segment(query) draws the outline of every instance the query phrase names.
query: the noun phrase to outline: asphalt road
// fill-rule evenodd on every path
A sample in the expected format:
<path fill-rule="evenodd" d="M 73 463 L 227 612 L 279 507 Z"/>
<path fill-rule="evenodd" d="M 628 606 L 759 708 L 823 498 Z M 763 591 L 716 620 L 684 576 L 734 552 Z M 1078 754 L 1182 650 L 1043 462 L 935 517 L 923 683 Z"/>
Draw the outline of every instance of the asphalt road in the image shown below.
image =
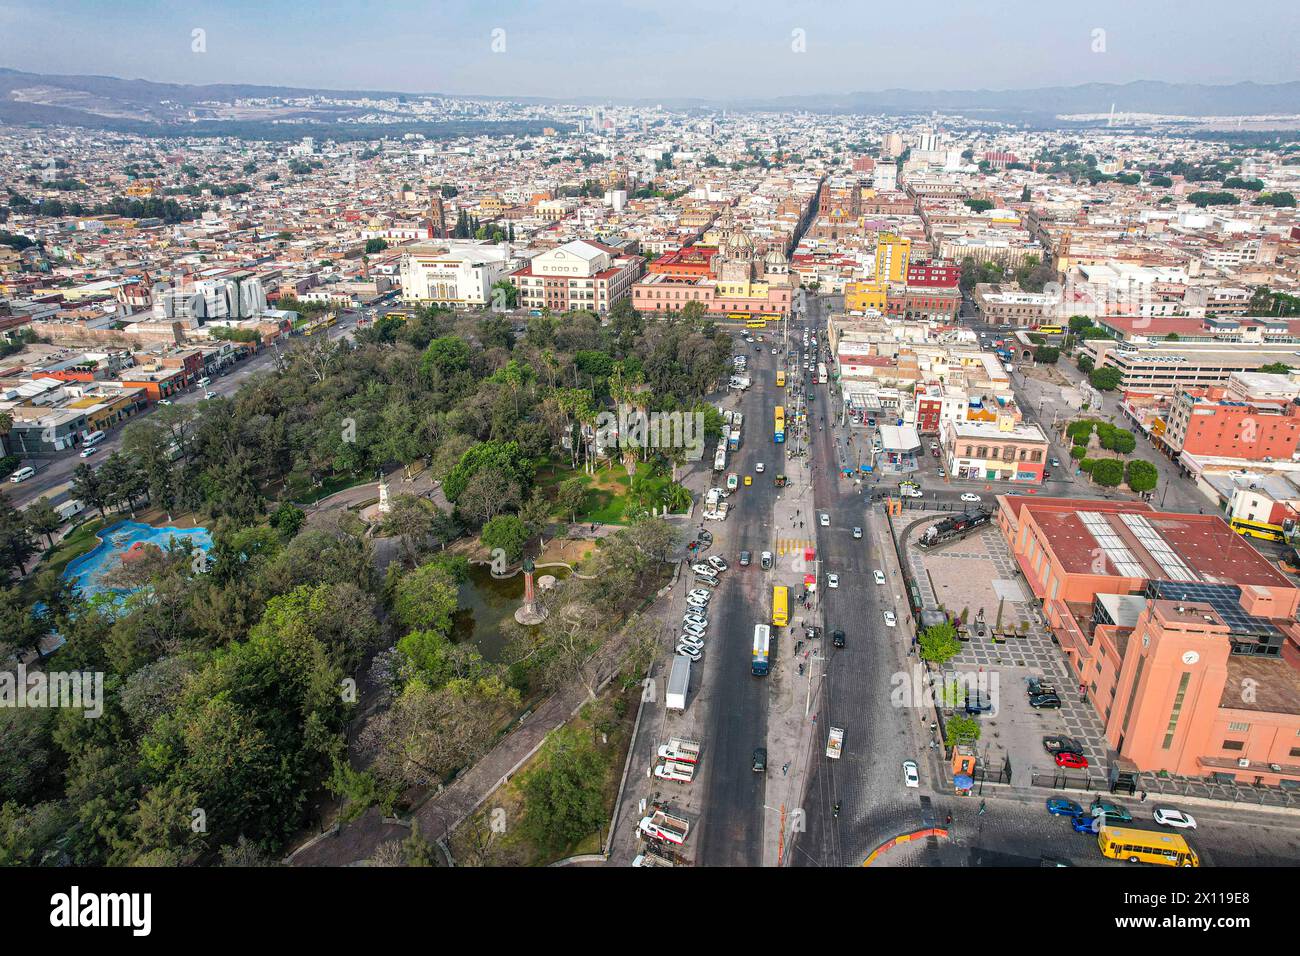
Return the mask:
<path fill-rule="evenodd" d="M 729 456 L 728 471 L 753 476 L 753 484 L 731 497 L 736 507 L 727 521 L 709 523 L 716 540 L 711 553 L 720 554 L 731 564 L 710 607 L 710 655 L 719 655 L 728 665 L 713 670 L 705 738 L 709 759 L 705 801 L 705 825 L 701 828 L 696 862 L 711 866 L 762 866 L 765 775 L 752 772 L 753 749 L 764 744 L 767 736 L 768 681 L 751 676 L 750 665 L 754 625 L 764 621 L 770 605 L 766 575 L 759 566 L 760 553 L 771 548 L 771 516 L 776 497 L 773 477 L 784 470 L 784 452 L 773 441 L 773 411 L 776 404 L 775 369 L 784 356 L 770 355 L 779 338 L 772 329 L 766 330 L 761 354 L 737 335 L 734 353 L 747 355 L 752 386 L 741 394 L 739 407 L 744 416 L 741 450 Z M 739 551 L 750 550 L 754 561 L 749 567 L 739 567 Z M 735 408 L 735 397 L 726 399 L 725 407 Z M 764 463 L 764 473 L 754 471 L 757 462 Z"/>

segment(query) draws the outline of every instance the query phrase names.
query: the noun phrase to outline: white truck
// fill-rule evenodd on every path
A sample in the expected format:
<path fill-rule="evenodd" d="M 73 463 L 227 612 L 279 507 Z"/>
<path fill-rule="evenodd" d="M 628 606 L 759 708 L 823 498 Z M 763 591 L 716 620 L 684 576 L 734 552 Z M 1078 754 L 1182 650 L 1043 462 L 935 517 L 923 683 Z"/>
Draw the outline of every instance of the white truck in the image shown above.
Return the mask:
<path fill-rule="evenodd" d="M 674 655 L 668 681 L 665 704 L 667 709 L 678 710 L 685 710 L 690 679 L 691 659 L 683 655 Z"/>
<path fill-rule="evenodd" d="M 723 423 L 728 426 L 733 425 L 734 417 L 737 413 L 729 409 L 723 410 Z"/>
<path fill-rule="evenodd" d="M 675 864 L 671 861 L 661 856 L 654 853 L 638 854 L 634 859 L 631 865 L 634 867 L 673 867 Z"/>
<path fill-rule="evenodd" d="M 641 819 L 638 826 L 638 831 L 647 838 L 677 845 L 684 845 L 690 830 L 690 825 L 687 819 L 664 808 L 655 808 L 651 814 Z"/>
<path fill-rule="evenodd" d="M 749 388 L 751 384 L 750 378 L 746 376 L 731 376 L 729 383 L 729 388 L 743 391 Z"/>
<path fill-rule="evenodd" d="M 658 757 L 661 759 L 693 764 L 698 763 L 701 747 L 701 742 L 685 738 L 670 737 L 668 742 L 658 748 Z"/>
<path fill-rule="evenodd" d="M 54 510 L 64 521 L 68 521 L 81 513 L 85 510 L 85 503 L 78 499 L 71 499 L 54 506 Z"/>
<path fill-rule="evenodd" d="M 674 761 L 668 761 L 662 764 L 656 765 L 654 769 L 654 776 L 660 779 L 680 783 L 690 783 L 693 779 L 696 765 Z"/>
<path fill-rule="evenodd" d="M 720 472 L 726 468 L 727 454 L 725 447 L 721 447 L 715 453 L 713 470 Z"/>
<path fill-rule="evenodd" d="M 828 741 L 826 751 L 826 757 L 833 759 L 839 759 L 841 755 L 844 735 L 844 729 L 836 727 L 830 727 Z"/>

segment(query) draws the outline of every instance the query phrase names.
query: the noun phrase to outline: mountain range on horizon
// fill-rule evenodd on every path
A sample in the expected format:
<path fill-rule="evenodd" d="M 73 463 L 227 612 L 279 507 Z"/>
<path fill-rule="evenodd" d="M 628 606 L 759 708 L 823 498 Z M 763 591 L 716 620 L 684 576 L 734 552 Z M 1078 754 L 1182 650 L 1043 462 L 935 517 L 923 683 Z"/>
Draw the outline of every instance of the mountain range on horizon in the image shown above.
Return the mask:
<path fill-rule="evenodd" d="M 1190 116 L 1300 115 L 1300 82 L 1215 85 L 1138 81 L 1120 84 L 1095 83 L 1015 90 L 917 90 L 895 89 L 740 99 L 579 97 L 496 96 L 377 90 L 308 88 L 249 84 L 183 84 L 92 75 L 37 74 L 0 67 L 0 122 L 47 125 L 64 124 L 162 134 L 193 126 L 196 118 L 210 126 L 232 121 L 209 107 L 242 98 L 297 98 L 313 96 L 344 98 L 449 97 L 486 102 L 627 106 L 655 105 L 684 110 L 789 111 L 868 113 L 955 112 L 970 116 L 1043 122 L 1061 115 L 1116 112 Z M 350 115 L 347 107 L 326 105 L 318 108 L 277 113 L 274 119 L 331 124 Z"/>

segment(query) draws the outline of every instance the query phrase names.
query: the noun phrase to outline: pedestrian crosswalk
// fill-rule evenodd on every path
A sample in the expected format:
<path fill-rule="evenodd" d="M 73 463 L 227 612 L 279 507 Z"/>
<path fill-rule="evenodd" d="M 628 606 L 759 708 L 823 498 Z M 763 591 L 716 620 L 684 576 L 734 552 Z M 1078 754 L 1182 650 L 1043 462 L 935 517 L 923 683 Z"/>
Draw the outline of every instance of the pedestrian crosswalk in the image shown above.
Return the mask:
<path fill-rule="evenodd" d="M 791 553 L 795 553 L 815 548 L 815 543 L 812 539 L 792 538 L 780 538 L 777 542 L 777 554 L 782 556 Z"/>

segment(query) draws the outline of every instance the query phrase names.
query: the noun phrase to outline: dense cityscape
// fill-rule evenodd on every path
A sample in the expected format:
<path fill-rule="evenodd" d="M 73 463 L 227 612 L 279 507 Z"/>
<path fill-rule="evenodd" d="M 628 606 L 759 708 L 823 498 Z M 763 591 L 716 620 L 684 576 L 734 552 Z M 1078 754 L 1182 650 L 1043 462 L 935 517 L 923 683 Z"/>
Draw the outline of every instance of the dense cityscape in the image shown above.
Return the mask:
<path fill-rule="evenodd" d="M 0 865 L 25 868 L 650 867 L 1084 868 L 1121 887 L 1146 870 L 1290 867 L 1300 860 L 1300 104 L 1270 87 L 1230 114 L 1219 96 L 1199 113 L 1137 98 L 1018 115 L 1008 108 L 842 109 L 662 102 L 169 84 L 0 70 L 0 776 Z"/>

